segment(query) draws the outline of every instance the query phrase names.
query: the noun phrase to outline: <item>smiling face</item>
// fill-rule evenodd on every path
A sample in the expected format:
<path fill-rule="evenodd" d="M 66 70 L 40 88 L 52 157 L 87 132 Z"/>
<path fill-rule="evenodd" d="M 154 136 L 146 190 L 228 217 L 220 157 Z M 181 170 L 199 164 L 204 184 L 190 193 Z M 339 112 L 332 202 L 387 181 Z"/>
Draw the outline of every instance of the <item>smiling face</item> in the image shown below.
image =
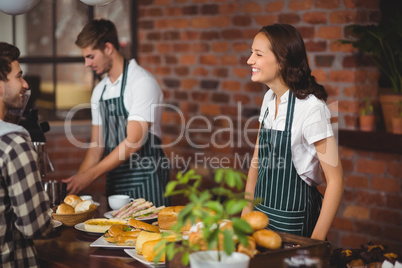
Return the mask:
<path fill-rule="evenodd" d="M 81 51 L 83 56 L 85 60 L 85 65 L 86 67 L 90 67 L 97 75 L 102 75 L 109 72 L 111 68 L 112 64 L 112 61 L 110 57 L 104 52 L 98 49 L 93 49 L 90 47 L 86 47 L 88 48 L 82 48 Z"/>
<path fill-rule="evenodd" d="M 282 81 L 279 70 L 280 70 L 280 67 L 273 52 L 272 51 L 270 42 L 266 36 L 262 33 L 258 33 L 255 37 L 252 46 L 251 51 L 251 55 L 246 63 L 252 67 L 252 74 L 251 81 L 263 83 L 267 85 L 271 88 L 278 84 L 278 83 L 283 84 Z"/>
<path fill-rule="evenodd" d="M 11 72 L 7 76 L 7 81 L 0 81 L 1 85 L 0 86 L 0 98 L 2 107 L 5 112 L 11 109 L 18 109 L 22 108 L 23 104 L 23 97 L 25 93 L 29 88 L 28 84 L 22 76 L 22 71 L 18 62 L 19 61 L 13 61 L 11 64 Z"/>

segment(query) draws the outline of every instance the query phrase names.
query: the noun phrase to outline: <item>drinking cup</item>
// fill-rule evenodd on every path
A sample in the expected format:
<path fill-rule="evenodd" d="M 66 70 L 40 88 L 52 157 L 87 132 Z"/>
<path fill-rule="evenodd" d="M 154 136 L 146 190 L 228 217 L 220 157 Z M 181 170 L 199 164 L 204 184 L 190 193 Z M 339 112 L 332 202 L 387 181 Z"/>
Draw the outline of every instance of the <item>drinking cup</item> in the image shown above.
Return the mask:
<path fill-rule="evenodd" d="M 112 195 L 108 197 L 108 203 L 111 209 L 116 210 L 120 209 L 122 207 L 130 202 L 134 200 L 134 199 L 127 195 Z"/>
<path fill-rule="evenodd" d="M 46 181 L 44 184 L 44 189 L 45 191 L 48 195 L 52 207 L 56 206 L 60 204 L 60 185 L 58 181 L 54 180 L 49 180 L 51 181 Z"/>

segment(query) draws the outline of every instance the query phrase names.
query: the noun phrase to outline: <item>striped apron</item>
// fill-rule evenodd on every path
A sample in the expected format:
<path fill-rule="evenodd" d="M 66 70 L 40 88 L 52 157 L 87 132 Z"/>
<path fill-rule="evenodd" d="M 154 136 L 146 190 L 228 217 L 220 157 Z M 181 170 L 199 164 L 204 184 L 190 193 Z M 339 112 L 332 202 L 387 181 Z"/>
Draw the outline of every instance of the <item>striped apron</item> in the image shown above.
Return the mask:
<path fill-rule="evenodd" d="M 264 200 L 254 208 L 257 210 L 263 212 L 269 217 L 269 223 L 268 228 L 274 230 L 309 237 L 311 236 L 319 215 L 321 207 L 321 195 L 316 187 L 312 187 L 302 180 L 297 173 L 292 161 L 291 140 L 291 129 L 296 98 L 290 90 L 289 95 L 285 128 L 284 131 L 269 129 L 264 128 L 264 121 L 269 111 L 267 109 L 264 115 L 259 134 L 258 169 L 258 176 L 254 196 L 256 198 L 261 198 Z"/>
<path fill-rule="evenodd" d="M 164 197 L 165 187 L 169 180 L 170 167 L 168 160 L 160 147 L 161 141 L 158 137 L 148 132 L 146 141 L 138 151 L 131 156 L 128 160 L 116 168 L 108 172 L 106 176 L 106 195 L 119 194 L 126 194 L 133 198 L 144 198 L 148 201 L 153 202 L 154 206 L 170 205 L 170 199 Z M 106 88 L 106 84 L 103 90 L 99 103 L 99 107 L 103 124 L 103 132 L 105 147 L 105 156 L 112 152 L 126 137 L 127 129 L 127 119 L 129 114 L 124 105 L 124 93 L 127 80 L 127 75 L 128 63 L 125 59 L 124 64 L 120 95 L 119 97 L 105 100 L 102 99 Z"/>

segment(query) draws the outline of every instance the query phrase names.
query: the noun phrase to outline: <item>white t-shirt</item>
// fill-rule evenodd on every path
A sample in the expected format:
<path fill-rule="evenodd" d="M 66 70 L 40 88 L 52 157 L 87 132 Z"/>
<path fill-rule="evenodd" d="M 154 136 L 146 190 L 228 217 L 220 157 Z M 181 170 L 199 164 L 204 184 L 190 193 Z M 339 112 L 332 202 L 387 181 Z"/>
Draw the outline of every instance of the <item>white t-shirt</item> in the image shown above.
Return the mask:
<path fill-rule="evenodd" d="M 128 121 L 132 120 L 150 122 L 151 124 L 149 131 L 160 138 L 161 138 L 161 115 L 162 109 L 161 105 L 163 100 L 163 94 L 157 81 L 152 74 L 137 64 L 137 62 L 133 59 L 129 61 L 127 76 L 127 80 L 124 95 L 124 104 L 127 111 L 129 112 Z M 102 121 L 98 105 L 101 96 L 105 85 L 107 86 L 103 95 L 103 100 L 119 97 L 121 89 L 122 73 L 117 80 L 112 84 L 108 76 L 105 76 L 95 87 L 91 97 L 92 125 L 102 125 Z"/>
<path fill-rule="evenodd" d="M 330 122 L 331 115 L 329 110 L 324 101 L 317 99 L 314 95 L 310 95 L 303 100 L 296 98 L 294 110 L 294 114 L 291 132 L 291 142 L 292 160 L 297 172 L 302 179 L 311 186 L 315 186 L 322 183 L 322 179 L 321 168 L 314 144 L 316 142 L 334 135 L 332 129 Z M 276 96 L 272 90 L 269 90 L 264 97 L 259 119 L 261 124 L 268 106 L 269 111 L 264 122 L 264 128 L 273 129 L 283 131 L 285 127 L 289 90 L 281 96 L 281 101 L 279 105 L 277 116 L 275 120 L 275 104 Z"/>

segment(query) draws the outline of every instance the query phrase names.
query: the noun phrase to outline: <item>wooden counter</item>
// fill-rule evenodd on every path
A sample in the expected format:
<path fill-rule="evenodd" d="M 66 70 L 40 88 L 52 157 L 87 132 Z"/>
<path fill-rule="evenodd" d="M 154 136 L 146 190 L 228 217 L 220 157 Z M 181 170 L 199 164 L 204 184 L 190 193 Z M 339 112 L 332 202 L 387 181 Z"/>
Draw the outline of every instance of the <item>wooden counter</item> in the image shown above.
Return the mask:
<path fill-rule="evenodd" d="M 56 267 L 70 267 L 77 268 L 106 267 L 110 268 L 119 267 L 127 267 L 144 268 L 149 267 L 134 259 L 125 253 L 123 249 L 114 249 L 90 247 L 90 244 L 100 237 L 100 235 L 93 235 L 77 230 L 73 227 L 60 226 L 56 228 L 54 232 L 45 238 L 35 240 L 34 242 L 40 262 L 41 268 Z M 108 211 L 106 197 L 94 197 L 94 201 L 100 202 L 100 206 L 94 217 L 103 217 L 104 212 Z"/>

